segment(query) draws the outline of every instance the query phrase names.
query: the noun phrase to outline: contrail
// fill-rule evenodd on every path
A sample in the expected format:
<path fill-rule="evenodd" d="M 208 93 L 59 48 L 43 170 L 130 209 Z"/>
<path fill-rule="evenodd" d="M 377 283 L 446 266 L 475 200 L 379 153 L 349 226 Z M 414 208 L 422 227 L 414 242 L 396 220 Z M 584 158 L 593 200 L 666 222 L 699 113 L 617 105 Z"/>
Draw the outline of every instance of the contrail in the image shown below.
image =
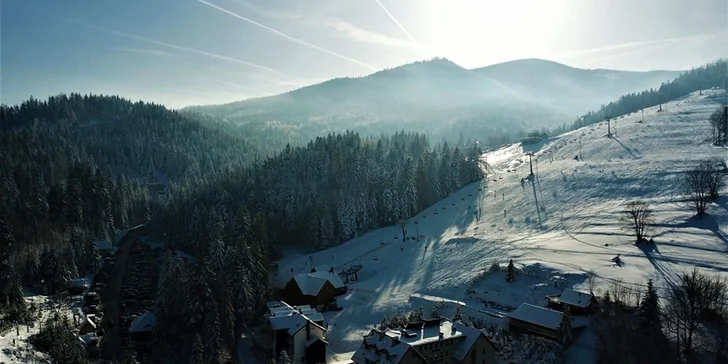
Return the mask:
<path fill-rule="evenodd" d="M 401 25 L 401 24 L 386 7 L 382 4 L 380 0 L 375 0 L 377 4 L 381 7 L 390 18 L 402 31 L 409 39 L 411 41 L 421 49 L 424 49 L 420 43 L 409 33 L 405 27 Z"/>
<path fill-rule="evenodd" d="M 350 61 L 374 71 L 378 71 L 381 69 L 357 60 L 332 51 L 316 45 L 291 36 L 245 17 L 218 6 L 210 3 L 204 0 L 196 0 L 199 2 L 213 8 L 228 14 L 232 16 L 269 31 L 289 40 L 321 51 L 340 58 Z"/>
<path fill-rule="evenodd" d="M 46 12 L 41 10 L 46 15 L 60 19 L 64 21 L 74 23 L 92 29 L 104 32 L 161 46 L 181 51 L 183 51 L 241 64 L 251 67 L 275 73 L 289 77 L 296 77 L 279 70 L 235 58 L 230 57 L 204 51 L 192 48 L 185 47 L 163 42 L 130 33 L 123 32 L 99 26 L 79 20 L 68 18 Z"/>
<path fill-rule="evenodd" d="M 232 87 L 237 88 L 251 92 L 257 93 L 261 93 L 266 96 L 272 96 L 273 94 L 268 92 L 257 90 L 244 86 L 234 83 L 224 81 L 216 80 L 215 82 Z"/>

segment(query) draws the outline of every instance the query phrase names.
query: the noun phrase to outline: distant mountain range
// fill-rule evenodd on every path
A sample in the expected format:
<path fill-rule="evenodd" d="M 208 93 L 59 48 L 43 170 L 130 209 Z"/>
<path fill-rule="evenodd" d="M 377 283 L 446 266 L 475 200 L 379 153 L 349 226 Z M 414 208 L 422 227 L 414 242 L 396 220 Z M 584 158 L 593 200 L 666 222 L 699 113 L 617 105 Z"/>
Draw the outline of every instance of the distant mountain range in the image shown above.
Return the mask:
<path fill-rule="evenodd" d="M 657 87 L 679 75 L 680 71 L 660 71 L 642 72 L 578 69 L 547 60 L 529 59 L 513 61 L 476 69 L 466 69 L 446 59 L 440 58 L 405 65 L 358 78 L 338 78 L 278 95 L 216 105 L 190 107 L 185 109 L 223 118 L 246 131 L 265 132 L 285 132 L 287 128 L 297 130 L 291 142 L 305 142 L 318 135 L 350 129 L 370 134 L 400 130 L 425 132 L 432 138 L 454 139 L 462 135 L 481 140 L 489 139 L 497 143 L 531 130 L 551 128 L 572 122 L 577 116 L 629 93 Z"/>

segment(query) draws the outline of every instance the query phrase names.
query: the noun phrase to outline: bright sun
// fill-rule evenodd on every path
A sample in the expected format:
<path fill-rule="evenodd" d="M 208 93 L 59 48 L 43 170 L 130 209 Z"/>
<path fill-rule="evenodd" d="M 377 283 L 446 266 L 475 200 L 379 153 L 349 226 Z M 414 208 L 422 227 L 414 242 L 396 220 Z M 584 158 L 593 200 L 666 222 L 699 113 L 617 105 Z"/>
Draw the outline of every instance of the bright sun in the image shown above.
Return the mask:
<path fill-rule="evenodd" d="M 481 0 L 428 0 L 424 5 L 427 34 L 420 41 L 434 55 L 447 57 L 467 67 L 482 65 L 486 62 L 496 62 L 510 59 L 540 56 L 546 56 L 560 31 L 567 26 L 561 23 L 567 9 L 566 0 L 511 0 L 503 1 Z"/>

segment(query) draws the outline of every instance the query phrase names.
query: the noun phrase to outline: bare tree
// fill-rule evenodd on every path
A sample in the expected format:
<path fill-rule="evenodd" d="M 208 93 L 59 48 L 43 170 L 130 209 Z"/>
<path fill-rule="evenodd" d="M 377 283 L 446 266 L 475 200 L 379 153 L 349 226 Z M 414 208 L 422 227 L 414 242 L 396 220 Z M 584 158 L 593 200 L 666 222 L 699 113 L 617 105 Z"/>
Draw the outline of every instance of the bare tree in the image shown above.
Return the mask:
<path fill-rule="evenodd" d="M 665 310 L 667 317 L 674 323 L 667 328 L 675 334 L 684 352 L 689 353 L 693 350 L 697 330 L 704 318 L 711 312 L 721 314 L 725 306 L 726 294 L 726 284 L 725 280 L 708 276 L 700 273 L 695 269 L 689 273 L 682 273 L 679 277 L 679 284 L 671 287 L 668 291 L 667 304 Z"/>
<path fill-rule="evenodd" d="M 708 201 L 710 197 L 710 173 L 702 168 L 702 164 L 694 169 L 690 170 L 686 173 L 684 181 L 686 192 L 689 194 L 690 200 L 694 207 L 698 216 L 702 216 L 705 214 Z"/>
<path fill-rule="evenodd" d="M 588 270 L 587 272 L 586 270 L 587 277 L 586 281 L 590 293 L 593 295 L 595 286 L 596 274 L 593 270 Z"/>
<path fill-rule="evenodd" d="M 625 210 L 622 211 L 622 215 L 620 216 L 620 220 L 623 224 L 623 228 L 628 231 L 632 231 L 636 236 L 636 240 L 638 243 L 643 241 L 650 226 L 654 222 L 653 212 L 650 208 L 649 204 L 643 201 L 632 201 L 625 204 Z"/>
<path fill-rule="evenodd" d="M 712 198 L 717 198 L 719 194 L 719 190 L 724 186 L 724 177 L 725 175 L 723 171 L 725 167 L 723 162 L 718 159 L 710 159 L 712 160 L 707 160 L 701 163 L 700 168 L 707 174 L 708 180 L 708 186 L 709 196 Z"/>
<path fill-rule="evenodd" d="M 716 109 L 710 117 L 710 121 L 712 126 L 713 140 L 713 144 L 722 146 L 725 145 L 728 140 L 728 105 L 722 105 Z"/>

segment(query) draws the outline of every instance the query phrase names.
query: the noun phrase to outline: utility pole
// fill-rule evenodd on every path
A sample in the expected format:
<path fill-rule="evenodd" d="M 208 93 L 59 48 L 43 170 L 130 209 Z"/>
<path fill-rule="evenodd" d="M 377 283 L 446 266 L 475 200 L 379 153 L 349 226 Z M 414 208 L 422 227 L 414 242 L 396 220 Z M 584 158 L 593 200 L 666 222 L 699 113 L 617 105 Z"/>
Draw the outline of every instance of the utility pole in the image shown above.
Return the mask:
<path fill-rule="evenodd" d="M 533 176 L 534 174 L 533 172 L 532 157 L 535 155 L 531 152 L 527 152 L 526 155 L 529 156 L 530 174 L 530 176 Z"/>
<path fill-rule="evenodd" d="M 417 241 L 418 243 L 420 240 L 420 238 L 418 221 L 414 221 L 415 226 L 416 225 Z"/>
<path fill-rule="evenodd" d="M 608 133 L 607 137 L 610 138 L 612 137 L 611 130 L 611 120 L 608 116 L 606 119 L 606 120 L 608 124 Z"/>
<path fill-rule="evenodd" d="M 582 149 L 582 142 L 583 141 L 579 140 L 579 144 L 580 152 L 579 156 L 580 160 L 583 160 Z"/>

